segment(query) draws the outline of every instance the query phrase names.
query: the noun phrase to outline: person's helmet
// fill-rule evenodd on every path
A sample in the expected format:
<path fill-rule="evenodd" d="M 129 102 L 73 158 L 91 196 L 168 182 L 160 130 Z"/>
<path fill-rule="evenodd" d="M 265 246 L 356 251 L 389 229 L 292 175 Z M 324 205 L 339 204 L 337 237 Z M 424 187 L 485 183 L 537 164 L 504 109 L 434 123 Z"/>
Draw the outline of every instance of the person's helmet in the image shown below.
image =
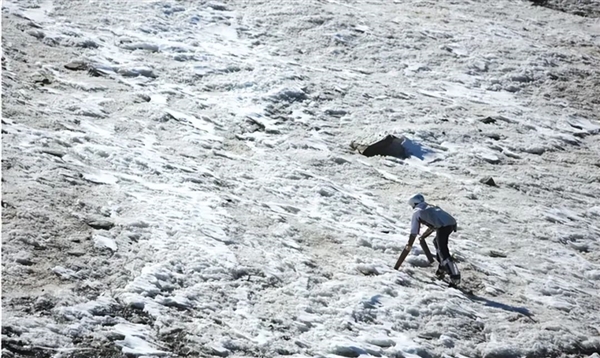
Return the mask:
<path fill-rule="evenodd" d="M 419 193 L 409 198 L 408 203 L 411 207 L 412 208 L 413 208 L 419 204 L 424 202 L 425 200 L 423 195 Z"/>

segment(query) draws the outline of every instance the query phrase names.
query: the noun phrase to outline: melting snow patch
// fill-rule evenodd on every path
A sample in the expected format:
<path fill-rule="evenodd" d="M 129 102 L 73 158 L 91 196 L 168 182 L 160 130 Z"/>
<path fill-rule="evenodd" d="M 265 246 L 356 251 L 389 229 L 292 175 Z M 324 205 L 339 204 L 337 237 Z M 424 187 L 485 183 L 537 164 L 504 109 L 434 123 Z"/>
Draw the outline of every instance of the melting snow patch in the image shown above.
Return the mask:
<path fill-rule="evenodd" d="M 137 43 L 128 43 L 121 46 L 124 48 L 130 50 L 146 50 L 152 52 L 157 52 L 159 51 L 159 47 L 157 45 L 149 43 L 143 42 L 139 42 Z"/>
<path fill-rule="evenodd" d="M 110 174 L 106 173 L 99 172 L 97 173 L 86 173 L 82 175 L 84 179 L 96 184 L 110 184 L 108 185 L 116 184 L 119 180 L 114 176 Z"/>
<path fill-rule="evenodd" d="M 78 279 L 79 275 L 73 270 L 60 266 L 56 266 L 51 270 L 62 279 L 65 280 Z"/>
<path fill-rule="evenodd" d="M 580 221 L 583 219 L 572 211 L 564 208 L 552 208 L 545 212 L 544 216 L 546 220 L 555 223 L 560 223 L 564 224 L 568 223 L 572 221 Z"/>
<path fill-rule="evenodd" d="M 128 293 L 124 293 L 120 296 L 120 300 L 126 305 L 133 308 L 140 309 L 140 310 L 144 309 L 146 298 L 140 295 L 135 293 L 131 293 L 127 292 Z"/>
<path fill-rule="evenodd" d="M 600 270 L 592 270 L 584 273 L 584 277 L 585 277 L 590 280 L 600 281 Z"/>
<path fill-rule="evenodd" d="M 142 325 L 134 325 L 118 324 L 113 327 L 115 332 L 125 336 L 123 340 L 114 342 L 118 345 L 122 347 L 122 352 L 127 355 L 140 356 L 165 356 L 169 354 L 168 352 L 162 351 L 157 348 L 152 344 L 148 342 L 148 334 Z"/>
<path fill-rule="evenodd" d="M 230 351 L 219 344 L 211 344 L 206 347 L 209 349 L 210 353 L 220 357 L 227 357 L 230 353 Z"/>
<path fill-rule="evenodd" d="M 567 123 L 574 128 L 579 129 L 588 133 L 592 134 L 596 134 L 600 133 L 600 124 L 596 124 L 586 119 L 582 118 L 577 118 L 579 119 L 567 119 Z"/>
<path fill-rule="evenodd" d="M 181 310 L 186 310 L 192 308 L 193 306 L 191 302 L 188 298 L 179 296 L 173 297 L 160 297 L 160 296 L 156 298 L 156 301 L 161 304 L 168 307 L 174 307 Z"/>
<path fill-rule="evenodd" d="M 103 109 L 99 105 L 89 102 L 84 103 L 78 103 L 69 105 L 65 108 L 69 111 L 77 115 L 95 118 L 105 118 L 108 116 Z"/>
<path fill-rule="evenodd" d="M 360 264 L 356 266 L 356 268 L 357 270 L 364 275 L 371 276 L 380 274 L 375 265 Z"/>
<path fill-rule="evenodd" d="M 495 343 L 490 343 L 483 351 L 483 358 L 502 358 L 519 357 L 523 354 L 520 349 L 509 346 L 502 346 Z"/>
<path fill-rule="evenodd" d="M 589 208 L 587 211 L 588 214 L 592 216 L 599 217 L 600 217 L 600 206 L 596 206 Z"/>
<path fill-rule="evenodd" d="M 174 119 L 181 122 L 186 122 L 198 129 L 211 133 L 214 131 L 212 125 L 205 122 L 199 119 L 192 115 L 190 115 L 177 111 L 170 109 L 166 109 L 165 112 Z"/>
<path fill-rule="evenodd" d="M 116 242 L 112 239 L 105 236 L 99 235 L 94 235 L 93 237 L 94 245 L 96 248 L 101 249 L 108 249 L 112 251 L 116 251 L 117 250 L 117 246 Z"/>
<path fill-rule="evenodd" d="M 374 337 L 368 337 L 364 339 L 367 343 L 380 347 L 385 348 L 392 347 L 396 345 L 396 342 L 392 339 L 386 336 L 376 336 Z"/>
<path fill-rule="evenodd" d="M 55 311 L 64 317 L 71 320 L 76 318 L 80 319 L 84 317 L 101 316 L 109 315 L 118 305 L 118 304 L 113 298 L 105 296 L 100 296 L 95 300 L 69 307 L 60 307 L 55 309 Z"/>
<path fill-rule="evenodd" d="M 487 162 L 491 164 L 498 164 L 501 162 L 501 158 L 494 152 L 485 148 L 481 147 L 475 149 L 475 157 L 476 157 Z"/>

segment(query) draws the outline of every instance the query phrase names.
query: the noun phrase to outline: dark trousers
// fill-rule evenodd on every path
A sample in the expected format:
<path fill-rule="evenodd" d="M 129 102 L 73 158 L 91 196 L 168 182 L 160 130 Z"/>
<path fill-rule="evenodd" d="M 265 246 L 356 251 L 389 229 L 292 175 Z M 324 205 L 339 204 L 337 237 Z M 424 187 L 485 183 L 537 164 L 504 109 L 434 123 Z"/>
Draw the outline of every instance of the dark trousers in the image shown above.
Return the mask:
<path fill-rule="evenodd" d="M 456 227 L 455 224 L 451 226 L 447 226 L 439 228 L 436 232 L 436 236 L 434 239 L 434 245 L 436 249 L 436 253 L 440 266 L 443 261 L 449 258 L 451 262 L 452 260 L 448 247 L 448 242 L 450 234 L 455 231 Z"/>

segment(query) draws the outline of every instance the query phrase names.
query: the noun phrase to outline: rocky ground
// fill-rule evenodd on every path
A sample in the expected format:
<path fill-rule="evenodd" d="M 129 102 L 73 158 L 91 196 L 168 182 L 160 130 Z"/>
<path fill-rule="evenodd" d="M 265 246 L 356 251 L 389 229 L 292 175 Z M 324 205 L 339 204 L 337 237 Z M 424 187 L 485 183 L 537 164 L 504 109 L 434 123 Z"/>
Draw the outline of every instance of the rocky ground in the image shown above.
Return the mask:
<path fill-rule="evenodd" d="M 567 13 L 583 17 L 598 18 L 600 17 L 600 10 L 597 1 L 591 0 L 536 0 L 531 2 L 535 3 L 534 4 L 546 7 L 553 10 L 567 12 Z"/>

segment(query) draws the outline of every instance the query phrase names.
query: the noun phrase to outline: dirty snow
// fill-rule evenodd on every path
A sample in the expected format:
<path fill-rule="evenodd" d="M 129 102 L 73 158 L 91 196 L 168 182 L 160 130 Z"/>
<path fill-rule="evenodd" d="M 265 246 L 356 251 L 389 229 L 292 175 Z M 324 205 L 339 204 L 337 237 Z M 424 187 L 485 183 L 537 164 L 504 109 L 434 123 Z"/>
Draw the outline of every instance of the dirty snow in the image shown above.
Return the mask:
<path fill-rule="evenodd" d="M 2 3 L 2 221 L 2 353 L 8 357 L 142 356 L 505 357 L 588 356 L 600 350 L 600 143 L 599 103 L 600 30 L 596 9 L 585 1 L 580 10 L 556 0 L 545 8 L 521 1 L 313 1 L 296 3 L 263 1 L 124 1 L 10 0 Z M 405 199 L 417 191 L 452 213 L 460 224 L 449 245 L 462 272 L 465 291 L 453 289 L 433 279 L 434 269 L 417 246 L 398 272 L 392 268 L 407 239 L 410 212 Z M 407 159 L 360 156 L 350 144 L 375 132 L 402 135 L 413 156 Z M 479 179 L 492 176 L 498 187 L 486 186 Z"/>

